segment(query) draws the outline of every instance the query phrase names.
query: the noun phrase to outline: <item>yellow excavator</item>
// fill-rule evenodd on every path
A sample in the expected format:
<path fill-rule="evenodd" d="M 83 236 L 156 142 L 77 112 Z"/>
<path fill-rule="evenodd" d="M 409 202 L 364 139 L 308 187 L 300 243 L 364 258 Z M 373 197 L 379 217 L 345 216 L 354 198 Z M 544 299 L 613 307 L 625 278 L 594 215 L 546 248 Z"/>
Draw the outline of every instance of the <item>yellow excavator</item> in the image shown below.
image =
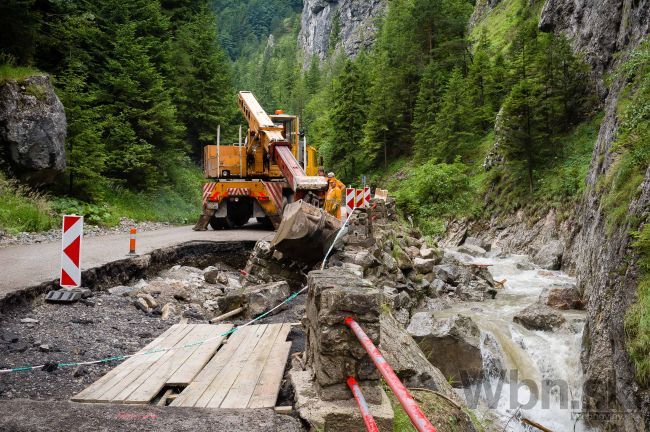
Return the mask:
<path fill-rule="evenodd" d="M 240 227 L 253 218 L 277 229 L 280 225 L 283 209 L 292 202 L 301 200 L 318 208 L 322 207 L 328 184 L 325 178 L 317 175 L 318 170 L 316 149 L 306 144 L 306 139 L 301 142 L 299 118 L 279 110 L 273 115 L 268 115 L 251 92 L 242 91 L 238 93 L 238 105 L 248 124 L 248 130 L 243 141 L 241 130 L 238 144 L 221 145 L 219 134 L 216 145 L 207 145 L 204 149 L 204 175 L 210 181 L 203 186 L 203 212 L 194 229 L 205 230 L 209 224 L 214 230 Z"/>

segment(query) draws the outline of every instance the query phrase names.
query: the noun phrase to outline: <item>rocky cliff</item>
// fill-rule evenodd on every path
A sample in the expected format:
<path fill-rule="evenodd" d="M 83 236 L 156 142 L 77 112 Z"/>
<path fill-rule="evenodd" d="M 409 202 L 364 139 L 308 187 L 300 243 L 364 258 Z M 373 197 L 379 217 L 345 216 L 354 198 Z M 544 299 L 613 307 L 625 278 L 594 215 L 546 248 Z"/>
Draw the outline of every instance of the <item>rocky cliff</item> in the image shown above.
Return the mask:
<path fill-rule="evenodd" d="M 545 30 L 564 33 L 571 39 L 574 49 L 584 54 L 601 86 L 604 96 L 604 117 L 595 146 L 587 179 L 587 191 L 576 213 L 575 235 L 568 246 L 572 250 L 579 285 L 588 301 L 588 318 L 583 341 L 582 361 L 585 372 L 584 409 L 592 411 L 618 411 L 605 422 L 611 430 L 642 431 L 649 427 L 650 399 L 647 391 L 640 390 L 634 379 L 634 370 L 629 358 L 625 344 L 624 318 L 626 312 L 637 296 L 638 273 L 630 235 L 633 228 L 628 224 L 616 227 L 610 234 L 605 229 L 606 216 L 602 209 L 603 190 L 596 186 L 612 169 L 617 159 L 617 152 L 612 148 L 618 127 L 617 107 L 623 83 L 614 81 L 607 89 L 604 78 L 628 52 L 647 36 L 650 20 L 650 2 L 646 0 L 614 0 L 598 2 L 590 0 L 546 0 L 540 19 L 540 27 Z M 628 212 L 631 220 L 645 220 L 650 206 L 650 169 L 648 169 L 637 199 L 629 203 Z"/>
<path fill-rule="evenodd" d="M 317 55 L 321 61 L 325 58 L 330 48 L 340 48 L 350 57 L 356 56 L 360 50 L 370 47 L 374 41 L 377 27 L 376 18 L 383 13 L 387 0 L 305 0 L 301 20 L 301 29 L 298 39 L 299 47 L 305 52 L 305 65 L 309 64 L 313 55 Z"/>
<path fill-rule="evenodd" d="M 55 93 L 48 76 L 34 76 L 18 81 L 10 80 L 0 85 L 0 162 L 4 161 L 5 167 L 11 170 L 13 174 L 34 184 L 51 183 L 58 173 L 62 172 L 66 167 L 65 143 L 67 124 L 63 105 Z"/>

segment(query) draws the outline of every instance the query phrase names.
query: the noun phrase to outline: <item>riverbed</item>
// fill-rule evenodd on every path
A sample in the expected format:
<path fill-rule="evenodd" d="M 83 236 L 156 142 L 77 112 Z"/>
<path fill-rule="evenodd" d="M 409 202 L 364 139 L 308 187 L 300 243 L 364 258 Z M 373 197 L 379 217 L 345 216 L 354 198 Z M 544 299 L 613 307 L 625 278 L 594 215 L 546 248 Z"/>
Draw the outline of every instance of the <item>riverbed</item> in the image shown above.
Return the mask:
<path fill-rule="evenodd" d="M 526 419 L 554 431 L 594 431 L 582 422 L 579 415 L 582 402 L 583 373 L 580 358 L 582 336 L 586 315 L 584 311 L 572 310 L 559 311 L 567 321 L 560 329 L 552 331 L 531 331 L 513 321 L 513 317 L 521 310 L 537 301 L 543 288 L 575 284 L 575 279 L 560 271 L 541 270 L 530 264 L 529 257 L 522 255 L 512 255 L 504 257 L 494 250 L 487 258 L 474 258 L 456 253 L 457 258 L 467 263 L 489 265 L 489 270 L 495 280 L 504 283 L 493 301 L 457 303 L 449 309 L 434 313 L 438 317 L 461 314 L 471 317 L 481 330 L 481 347 L 486 378 L 471 387 L 459 390 L 469 406 L 497 417 L 507 431 L 529 431 L 521 420 Z"/>

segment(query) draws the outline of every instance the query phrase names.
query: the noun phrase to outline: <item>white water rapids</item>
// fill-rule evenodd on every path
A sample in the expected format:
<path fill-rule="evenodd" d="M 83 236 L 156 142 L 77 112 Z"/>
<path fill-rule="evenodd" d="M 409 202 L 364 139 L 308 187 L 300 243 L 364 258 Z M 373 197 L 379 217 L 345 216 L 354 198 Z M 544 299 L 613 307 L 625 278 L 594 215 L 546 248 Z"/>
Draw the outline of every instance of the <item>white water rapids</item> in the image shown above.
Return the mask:
<path fill-rule="evenodd" d="M 531 270 L 522 270 L 517 267 L 518 263 L 529 263 L 527 256 L 514 255 L 507 258 L 471 258 L 470 263 L 490 264 L 489 270 L 496 281 L 506 280 L 504 289 L 499 290 L 495 299 L 482 302 L 463 302 L 443 311 L 435 312 L 433 316 L 444 317 L 460 313 L 472 318 L 481 330 L 481 348 L 485 366 L 493 370 L 491 376 L 469 388 L 458 390 L 471 407 L 484 411 L 488 408 L 504 424 L 510 420 L 505 430 L 514 432 L 538 430 L 524 427 L 517 417 L 532 420 L 553 431 L 591 431 L 579 418 L 581 404 L 583 376 L 580 360 L 581 342 L 585 316 L 584 311 L 559 311 L 566 319 L 567 323 L 560 329 L 553 331 L 531 331 L 513 321 L 513 316 L 522 309 L 536 302 L 543 289 L 554 284 L 575 283 L 574 279 L 561 271 Z M 524 384 L 525 380 L 534 381 L 538 397 L 531 400 L 531 390 Z M 468 262 L 468 255 L 456 255 L 461 261 Z M 480 390 L 479 404 L 472 402 Z M 505 378 L 499 376 L 498 369 L 505 370 Z M 495 364 L 501 364 L 501 368 L 489 367 Z"/>

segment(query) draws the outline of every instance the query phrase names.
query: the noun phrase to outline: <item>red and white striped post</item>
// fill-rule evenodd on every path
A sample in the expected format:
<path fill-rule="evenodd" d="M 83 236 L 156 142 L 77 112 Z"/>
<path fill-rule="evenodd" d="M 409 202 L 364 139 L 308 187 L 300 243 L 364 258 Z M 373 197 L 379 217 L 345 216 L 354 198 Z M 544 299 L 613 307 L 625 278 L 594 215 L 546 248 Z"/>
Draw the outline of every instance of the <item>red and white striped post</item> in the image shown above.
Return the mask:
<path fill-rule="evenodd" d="M 436 432 L 435 428 L 427 418 L 409 392 L 396 375 L 393 370 L 378 349 L 359 325 L 352 317 L 347 317 L 344 322 L 353 332 L 358 339 L 381 374 L 401 404 L 416 429 L 420 432 Z"/>
<path fill-rule="evenodd" d="M 371 194 L 370 187 L 364 187 L 363 192 L 364 206 L 365 208 L 369 208 L 370 204 Z"/>
<path fill-rule="evenodd" d="M 62 240 L 61 270 L 60 277 L 60 286 L 66 288 L 75 288 L 81 286 L 81 271 L 80 266 L 81 246 L 83 235 L 83 216 L 69 215 L 63 216 Z"/>
<path fill-rule="evenodd" d="M 346 204 L 347 214 L 350 215 L 354 209 L 355 208 L 356 200 L 356 190 L 353 188 L 346 188 Z"/>
<path fill-rule="evenodd" d="M 368 432 L 380 432 L 374 418 L 370 412 L 368 405 L 363 395 L 360 387 L 358 383 L 354 377 L 349 376 L 347 380 L 347 384 L 352 392 L 361 412 L 364 423 Z"/>
<path fill-rule="evenodd" d="M 131 228 L 130 230 L 129 255 L 135 255 L 136 253 L 136 243 L 137 229 L 135 228 Z"/>
<path fill-rule="evenodd" d="M 356 192 L 356 202 L 355 206 L 359 208 L 364 208 L 364 202 L 363 193 L 363 189 L 357 189 Z"/>

